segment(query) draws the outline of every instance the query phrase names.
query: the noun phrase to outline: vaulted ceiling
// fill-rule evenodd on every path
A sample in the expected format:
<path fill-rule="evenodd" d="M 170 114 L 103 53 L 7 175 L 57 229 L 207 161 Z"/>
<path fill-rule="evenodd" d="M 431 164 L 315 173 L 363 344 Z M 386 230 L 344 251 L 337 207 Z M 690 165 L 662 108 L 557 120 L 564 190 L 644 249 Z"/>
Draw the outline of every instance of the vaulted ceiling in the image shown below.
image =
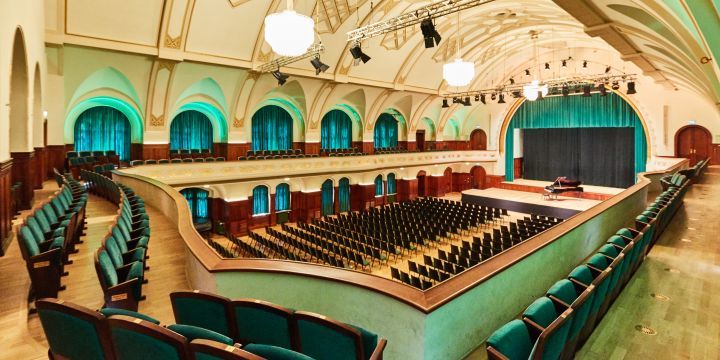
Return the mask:
<path fill-rule="evenodd" d="M 443 38 L 439 46 L 425 50 L 418 25 L 364 41 L 362 50 L 373 58 L 369 63 L 353 66 L 346 33 L 358 27 L 409 12 L 431 2 L 418 0 L 296 0 L 294 9 L 316 19 L 318 34 L 326 49 L 321 59 L 332 68 L 320 77 L 332 80 L 431 93 L 441 93 L 447 90 L 442 78 L 442 64 L 455 57 L 456 42 L 460 39 L 463 59 L 475 61 L 477 76 L 473 88 L 484 88 L 504 81 L 532 66 L 536 47 L 544 62 L 563 58 L 586 59 L 600 70 L 606 65 L 622 68 L 623 61 L 632 62 L 640 70 L 669 89 L 680 87 L 690 89 L 720 103 L 720 90 L 717 48 L 713 46 L 720 30 L 717 5 L 708 0 L 498 0 L 461 12 L 461 36 L 456 33 L 457 15 L 436 19 L 436 27 Z M 263 37 L 263 19 L 267 14 L 285 9 L 285 0 L 47 0 L 48 43 L 72 43 L 154 55 L 173 60 L 192 60 L 253 69 L 273 59 L 274 55 Z M 314 70 L 306 60 L 282 69 L 290 74 L 314 76 Z M 538 33 L 537 41 L 530 40 L 530 32 Z"/>

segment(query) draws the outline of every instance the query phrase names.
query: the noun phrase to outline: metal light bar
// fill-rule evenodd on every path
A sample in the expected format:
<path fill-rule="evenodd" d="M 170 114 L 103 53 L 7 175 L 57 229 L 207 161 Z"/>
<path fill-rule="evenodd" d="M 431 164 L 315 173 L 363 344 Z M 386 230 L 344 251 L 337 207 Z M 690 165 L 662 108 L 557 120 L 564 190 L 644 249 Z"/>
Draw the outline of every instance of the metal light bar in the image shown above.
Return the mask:
<path fill-rule="evenodd" d="M 322 43 L 314 43 L 307 51 L 307 52 L 301 55 L 292 57 L 288 56 L 283 56 L 273 60 L 267 63 L 260 65 L 255 71 L 262 73 L 266 73 L 277 70 L 278 68 L 294 63 L 298 61 L 316 56 L 324 52 L 325 48 Z"/>
<path fill-rule="evenodd" d="M 366 39 L 381 35 L 418 24 L 423 20 L 429 17 L 433 19 L 495 1 L 496 0 L 443 0 L 417 9 L 411 12 L 405 13 L 398 16 L 365 26 L 348 32 L 348 42 Z"/>
<path fill-rule="evenodd" d="M 556 88 L 561 88 L 564 86 L 573 87 L 585 85 L 596 85 L 602 83 L 611 84 L 614 82 L 627 82 L 636 80 L 636 74 L 626 74 L 616 75 L 600 74 L 602 75 L 580 76 L 575 76 L 548 80 L 540 83 L 540 85 L 547 85 L 549 89 Z M 514 93 L 518 91 L 522 93 L 526 85 L 530 85 L 531 81 L 524 83 L 516 83 L 511 85 L 501 86 L 495 88 L 491 88 L 462 92 L 443 93 L 439 96 L 447 98 L 472 96 L 486 94 Z"/>

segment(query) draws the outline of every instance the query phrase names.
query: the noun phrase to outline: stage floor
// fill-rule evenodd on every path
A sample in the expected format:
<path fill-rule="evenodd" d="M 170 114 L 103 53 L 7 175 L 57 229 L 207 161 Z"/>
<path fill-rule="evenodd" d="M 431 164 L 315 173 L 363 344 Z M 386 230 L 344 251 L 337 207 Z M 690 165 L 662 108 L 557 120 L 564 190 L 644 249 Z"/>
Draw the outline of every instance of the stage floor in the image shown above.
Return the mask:
<path fill-rule="evenodd" d="M 620 193 L 626 189 L 621 188 L 605 187 L 600 186 L 586 185 L 581 185 L 586 193 L 592 193 L 610 195 L 616 195 Z M 551 181 L 532 180 L 526 179 L 517 179 L 509 183 L 508 181 L 502 182 L 508 184 L 521 185 L 544 188 L 552 183 Z"/>
<path fill-rule="evenodd" d="M 505 208 L 512 211 L 551 216 L 566 219 L 582 211 L 584 211 L 600 203 L 602 201 L 559 196 L 557 200 L 544 200 L 541 194 L 530 192 L 526 192 L 496 188 L 484 189 L 486 190 L 475 189 L 467 190 L 462 192 L 462 201 L 487 206 Z"/>

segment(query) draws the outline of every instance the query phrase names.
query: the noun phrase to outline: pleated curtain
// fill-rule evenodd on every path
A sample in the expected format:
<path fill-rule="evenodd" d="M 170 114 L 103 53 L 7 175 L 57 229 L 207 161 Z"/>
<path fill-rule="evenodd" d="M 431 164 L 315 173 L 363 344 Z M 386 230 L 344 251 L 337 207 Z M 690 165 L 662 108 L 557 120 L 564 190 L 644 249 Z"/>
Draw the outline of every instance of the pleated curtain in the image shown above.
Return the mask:
<path fill-rule="evenodd" d="M 325 150 L 342 149 L 347 149 L 351 147 L 352 137 L 352 121 L 346 113 L 340 110 L 332 110 L 323 117 L 321 124 L 321 149 Z"/>
<path fill-rule="evenodd" d="M 334 202 L 333 204 L 334 196 L 334 188 L 332 180 L 327 180 L 322 184 L 321 191 L 321 213 L 323 216 L 330 215 L 334 214 Z"/>
<path fill-rule="evenodd" d="M 252 118 L 252 149 L 256 151 L 259 150 L 284 150 L 291 149 L 293 138 L 292 134 L 293 128 L 292 119 L 289 113 L 282 108 L 274 105 L 269 105 L 262 108 L 255 113 Z"/>
<path fill-rule="evenodd" d="M 181 113 L 176 116 L 171 123 L 170 136 L 170 150 L 191 149 L 212 149 L 213 145 L 213 128 L 210 119 L 204 114 L 198 111 L 193 110 L 189 110 Z"/>
<path fill-rule="evenodd" d="M 205 190 L 196 188 L 187 188 L 180 191 L 181 193 L 186 199 L 188 203 L 193 219 L 202 218 L 207 218 L 209 211 L 209 192 Z"/>
<path fill-rule="evenodd" d="M 396 189 L 396 183 L 395 174 L 391 173 L 387 175 L 387 191 L 388 195 L 392 194 L 396 194 L 397 190 Z"/>
<path fill-rule="evenodd" d="M 514 129 L 555 128 L 589 128 L 612 127 L 625 127 L 634 128 L 634 174 L 645 171 L 647 154 L 647 143 L 641 120 L 630 104 L 621 97 L 613 93 L 608 93 L 607 97 L 597 94 L 587 97 L 577 95 L 565 97 L 559 96 L 536 101 L 525 101 L 514 115 L 508 127 L 506 135 L 505 164 L 507 181 L 514 181 Z"/>
<path fill-rule="evenodd" d="M 275 192 L 275 211 L 283 211 L 290 210 L 290 193 L 288 184 L 285 183 L 277 185 Z"/>
<path fill-rule="evenodd" d="M 350 211 L 350 183 L 348 178 L 342 178 L 339 182 L 339 212 L 346 212 Z"/>
<path fill-rule="evenodd" d="M 268 190 L 267 186 L 262 185 L 256 186 L 253 190 L 253 215 L 265 214 L 269 213 L 269 201 Z"/>
<path fill-rule="evenodd" d="M 396 147 L 398 146 L 398 122 L 390 113 L 382 113 L 376 122 L 374 132 L 374 147 L 377 149 L 381 148 Z"/>
<path fill-rule="evenodd" d="M 76 121 L 74 131 L 74 151 L 101 151 L 114 150 L 122 161 L 130 161 L 131 133 L 130 122 L 122 112 L 111 107 L 103 106 L 99 106 L 88 109 L 81 114 Z"/>
<path fill-rule="evenodd" d="M 384 193 L 383 182 L 382 175 L 378 175 L 375 179 L 374 181 L 375 185 L 375 195 L 378 196 L 382 196 Z"/>

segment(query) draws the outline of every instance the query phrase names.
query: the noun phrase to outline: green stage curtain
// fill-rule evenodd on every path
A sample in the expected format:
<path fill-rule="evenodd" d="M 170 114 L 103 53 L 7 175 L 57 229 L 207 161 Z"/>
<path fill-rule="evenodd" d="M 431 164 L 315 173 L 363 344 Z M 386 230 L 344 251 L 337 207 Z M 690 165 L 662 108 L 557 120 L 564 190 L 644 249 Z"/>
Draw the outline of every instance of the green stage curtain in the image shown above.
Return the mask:
<path fill-rule="evenodd" d="M 339 182 L 339 212 L 346 212 L 350 211 L 350 183 L 348 178 L 342 178 Z"/>
<path fill-rule="evenodd" d="M 289 113 L 279 106 L 271 105 L 266 105 L 255 113 L 252 118 L 252 150 L 285 150 L 292 149 L 293 135 L 292 136 L 293 126 L 293 120 Z"/>
<path fill-rule="evenodd" d="M 374 181 L 375 185 L 375 195 L 378 196 L 382 196 L 384 193 L 383 182 L 382 175 L 378 175 L 375 179 Z"/>
<path fill-rule="evenodd" d="M 277 185 L 275 195 L 275 211 L 283 211 L 290 210 L 290 196 L 289 185 L 285 183 Z"/>
<path fill-rule="evenodd" d="M 193 219 L 204 218 L 208 218 L 209 208 L 209 192 L 205 190 L 197 188 L 187 188 L 180 191 L 183 196 L 185 197 L 188 202 Z"/>
<path fill-rule="evenodd" d="M 321 124 L 321 149 L 325 150 L 340 149 L 347 149 L 351 147 L 352 137 L 352 121 L 346 113 L 340 110 L 332 110 L 323 117 Z"/>
<path fill-rule="evenodd" d="M 253 189 L 253 215 L 264 214 L 270 213 L 269 212 L 268 190 L 267 186 L 262 185 L 258 186 Z"/>
<path fill-rule="evenodd" d="M 81 114 L 76 121 L 74 129 L 74 151 L 101 151 L 114 150 L 122 161 L 130 161 L 131 132 L 130 123 L 126 116 L 120 111 L 108 106 L 99 106 L 88 109 Z"/>
<path fill-rule="evenodd" d="M 392 194 L 396 194 L 397 190 L 396 189 L 396 183 L 395 174 L 391 173 L 387 175 L 387 191 L 388 195 Z"/>
<path fill-rule="evenodd" d="M 594 93 L 590 98 L 577 95 L 565 97 L 560 96 L 548 97 L 543 100 L 533 101 L 525 101 L 516 112 L 511 120 L 506 133 L 505 154 L 506 181 L 514 181 L 514 129 L 555 128 L 588 128 L 611 127 L 629 127 L 635 129 L 634 154 L 634 169 L 636 174 L 645 170 L 647 154 L 647 142 L 641 122 L 637 114 L 629 103 L 614 93 L 609 93 L 604 97 Z"/>
<path fill-rule="evenodd" d="M 379 148 L 398 147 L 398 121 L 389 113 L 382 113 L 376 122 L 374 132 L 374 148 Z"/>
<path fill-rule="evenodd" d="M 213 128 L 210 119 L 204 114 L 198 111 L 192 110 L 187 110 L 177 115 L 173 120 L 171 124 L 170 135 L 170 150 L 191 149 L 213 149 Z"/>
<path fill-rule="evenodd" d="M 334 202 L 333 204 L 334 196 L 334 188 L 332 180 L 327 179 L 322 185 L 321 190 L 321 212 L 322 216 L 332 215 L 334 212 Z"/>

